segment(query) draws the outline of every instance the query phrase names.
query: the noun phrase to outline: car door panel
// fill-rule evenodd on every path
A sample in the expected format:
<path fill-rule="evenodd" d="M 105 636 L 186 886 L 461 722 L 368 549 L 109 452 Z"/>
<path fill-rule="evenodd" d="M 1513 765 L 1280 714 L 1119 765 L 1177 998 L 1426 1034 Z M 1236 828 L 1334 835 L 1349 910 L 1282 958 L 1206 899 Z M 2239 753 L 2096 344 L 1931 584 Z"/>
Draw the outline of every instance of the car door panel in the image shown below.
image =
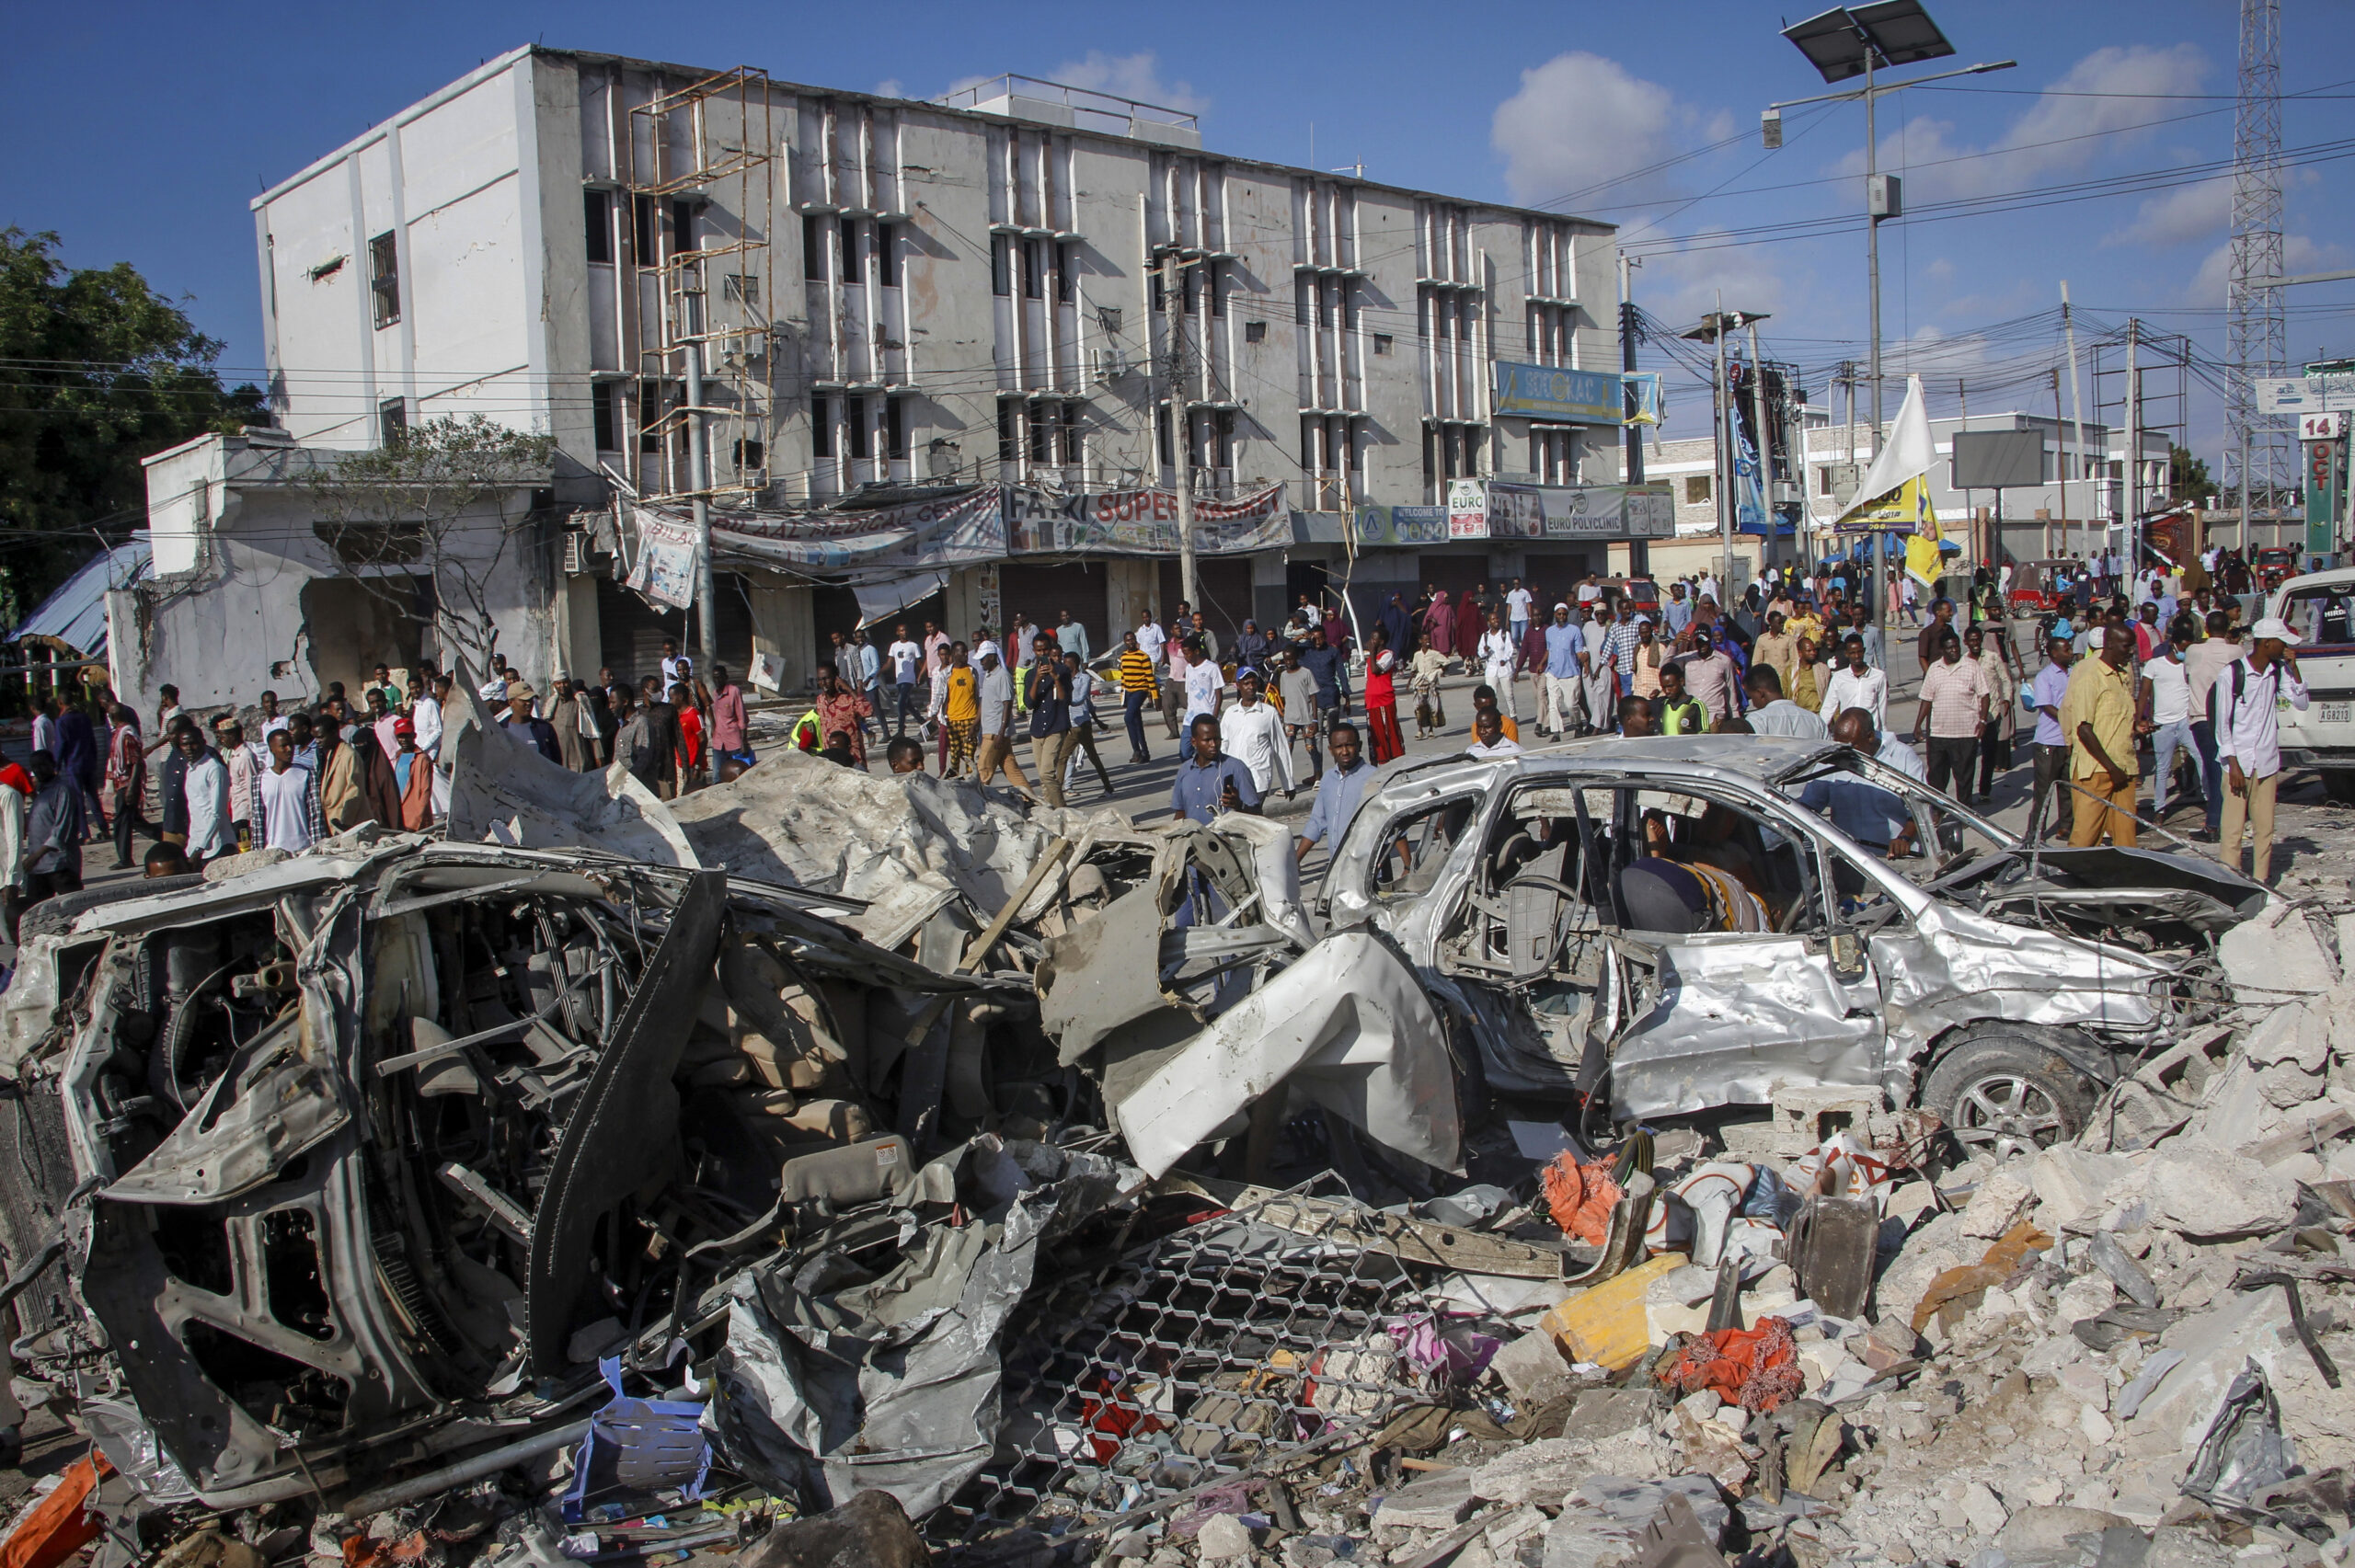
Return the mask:
<path fill-rule="evenodd" d="M 1614 1116 L 1622 1120 L 1694 1112 L 1718 1105 L 1769 1103 L 1774 1085 L 1868 1084 L 1880 1080 L 1885 1033 L 1869 958 L 1858 954 L 1863 971 L 1842 974 L 1821 939 L 1736 933 L 1660 938 L 1658 1001 L 1623 1034 L 1613 1055 L 1612 1098 Z"/>

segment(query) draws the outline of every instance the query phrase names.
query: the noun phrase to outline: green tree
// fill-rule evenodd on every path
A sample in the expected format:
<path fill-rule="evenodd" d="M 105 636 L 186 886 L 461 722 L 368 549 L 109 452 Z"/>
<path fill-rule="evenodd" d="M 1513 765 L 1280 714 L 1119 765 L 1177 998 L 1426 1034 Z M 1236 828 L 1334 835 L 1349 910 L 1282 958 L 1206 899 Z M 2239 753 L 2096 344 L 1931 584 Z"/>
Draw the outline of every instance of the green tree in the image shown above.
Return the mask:
<path fill-rule="evenodd" d="M 399 615 L 415 613 L 419 578 L 430 579 L 439 651 L 444 659 L 463 655 L 477 672 L 486 668 L 497 642 L 491 583 L 533 518 L 531 490 L 548 485 L 556 449 L 554 438 L 517 431 L 476 414 L 462 418 L 445 416 L 395 431 L 386 445 L 322 460 L 308 481 L 316 510 L 313 531 L 329 546 L 352 579 Z"/>
<path fill-rule="evenodd" d="M 2169 498 L 2178 500 L 2202 499 L 2217 490 L 2206 463 L 2183 446 L 2171 445 L 2169 469 Z"/>
<path fill-rule="evenodd" d="M 0 584 L 21 614 L 88 557 L 98 532 L 116 544 L 145 516 L 144 457 L 206 431 L 268 421 L 264 395 L 250 383 L 225 391 L 213 368 L 223 345 L 198 331 L 179 305 L 159 294 L 127 262 L 102 269 L 71 269 L 58 257 L 58 235 L 0 228 L 0 527 L 12 532 L 0 560 Z M 25 541 L 22 529 L 45 536 Z"/>

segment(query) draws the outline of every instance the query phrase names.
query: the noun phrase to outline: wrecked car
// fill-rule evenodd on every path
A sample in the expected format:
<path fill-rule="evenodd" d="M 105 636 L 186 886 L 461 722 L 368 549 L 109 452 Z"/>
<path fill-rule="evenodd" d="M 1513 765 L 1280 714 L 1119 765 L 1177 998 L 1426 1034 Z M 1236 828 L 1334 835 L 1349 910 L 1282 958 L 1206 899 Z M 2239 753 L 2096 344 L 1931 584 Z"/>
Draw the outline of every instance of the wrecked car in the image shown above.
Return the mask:
<path fill-rule="evenodd" d="M 0 1075 L 9 1100 L 0 1202 L 22 1373 L 78 1407 L 103 1448 L 153 1498 L 224 1509 L 369 1485 L 385 1475 L 586 1417 L 609 1393 L 598 1359 L 659 1376 L 679 1344 L 759 1399 L 721 1400 L 720 1436 L 742 1469 L 819 1497 L 851 1484 L 835 1451 L 857 1443 L 862 1474 L 904 1481 L 903 1496 L 945 1495 L 989 1452 L 996 1359 L 989 1336 L 925 1345 L 923 1322 L 872 1334 L 876 1358 L 919 1357 L 969 1389 L 961 1444 L 933 1408 L 897 1413 L 857 1370 L 856 1312 L 832 1304 L 825 1368 L 796 1359 L 797 1313 L 870 1290 L 990 1290 L 963 1318 L 984 1326 L 1022 1293 L 1040 1231 L 1078 1156 L 1020 1139 L 1068 1114 L 1068 1085 L 1019 972 L 990 972 L 945 913 L 925 938 L 964 956 L 928 967 L 849 930 L 857 900 L 592 852 L 442 842 L 367 827 L 296 857 L 157 893 L 145 887 L 28 926 L 18 970 L 0 1007 Z M 1112 1194 L 1109 1161 L 1085 1172 L 1093 1203 Z"/>
<path fill-rule="evenodd" d="M 1774 1102 L 1782 1091 L 1855 1086 L 1895 1106 L 1926 1106 L 1966 1145 L 2051 1143 L 2075 1135 L 2106 1083 L 2218 1008 L 2224 994 L 2213 939 L 2263 907 L 2267 890 L 2205 859 L 2137 849 L 2057 849 L 2018 840 L 1942 794 L 1836 743 L 1782 738 L 1715 736 L 1593 740 L 1509 758 L 1441 761 L 1393 773 L 1367 796 L 1334 853 L 1318 903 L 1332 931 L 1373 930 L 1396 942 L 1418 968 L 1480 1090 L 1501 1096 L 1578 1102 L 1581 1135 L 1606 1143 L 1612 1126 Z"/>

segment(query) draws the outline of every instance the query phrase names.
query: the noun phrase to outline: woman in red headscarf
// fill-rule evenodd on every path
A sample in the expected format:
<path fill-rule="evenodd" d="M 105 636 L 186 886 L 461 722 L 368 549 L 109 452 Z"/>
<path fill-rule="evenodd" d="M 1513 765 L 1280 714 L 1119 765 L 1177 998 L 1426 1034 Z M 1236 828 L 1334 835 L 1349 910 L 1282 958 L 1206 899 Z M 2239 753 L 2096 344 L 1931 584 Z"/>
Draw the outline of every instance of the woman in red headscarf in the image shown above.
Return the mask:
<path fill-rule="evenodd" d="M 1430 640 L 1431 646 L 1444 652 L 1453 650 L 1457 641 L 1455 619 L 1457 612 L 1455 606 L 1446 590 L 1434 589 L 1430 603 L 1422 614 L 1420 630 Z"/>
<path fill-rule="evenodd" d="M 1454 651 L 1458 657 L 1469 661 L 1477 660 L 1479 640 L 1485 626 L 1485 612 L 1473 591 L 1466 589 L 1461 593 L 1454 619 L 1456 634 Z"/>

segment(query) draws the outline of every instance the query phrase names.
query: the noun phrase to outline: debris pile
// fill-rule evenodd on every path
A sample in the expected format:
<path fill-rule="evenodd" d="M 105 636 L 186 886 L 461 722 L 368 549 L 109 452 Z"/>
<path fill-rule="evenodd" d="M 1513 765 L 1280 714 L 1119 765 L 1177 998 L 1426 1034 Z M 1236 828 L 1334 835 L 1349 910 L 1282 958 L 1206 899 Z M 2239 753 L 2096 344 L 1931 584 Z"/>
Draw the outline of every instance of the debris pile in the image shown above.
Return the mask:
<path fill-rule="evenodd" d="M 1281 829 L 1250 817 L 1139 828 L 787 756 L 673 807 L 616 784 L 552 784 L 481 730 L 459 746 L 470 842 L 356 830 L 298 857 L 244 857 L 199 887 L 125 893 L 33 923 L 0 1013 L 0 1212 L 18 1393 L 86 1436 L 90 1458 L 20 1507 L 2 1552 L 29 1568 L 89 1556 L 103 1568 L 557 1568 L 573 1562 L 1238 1563 L 1688 1568 L 1840 1562 L 2104 1568 L 2346 1563 L 2355 1420 L 2338 1369 L 2355 1356 L 2355 925 L 2275 900 L 2213 944 L 2229 989 L 2179 1013 L 2060 1136 L 2017 1095 L 1962 1129 L 1864 1084 L 1775 1081 L 1761 1104 L 1613 1127 L 1597 1096 L 1548 1104 L 1486 1091 L 1433 978 L 1371 927 L 1317 935 Z"/>

